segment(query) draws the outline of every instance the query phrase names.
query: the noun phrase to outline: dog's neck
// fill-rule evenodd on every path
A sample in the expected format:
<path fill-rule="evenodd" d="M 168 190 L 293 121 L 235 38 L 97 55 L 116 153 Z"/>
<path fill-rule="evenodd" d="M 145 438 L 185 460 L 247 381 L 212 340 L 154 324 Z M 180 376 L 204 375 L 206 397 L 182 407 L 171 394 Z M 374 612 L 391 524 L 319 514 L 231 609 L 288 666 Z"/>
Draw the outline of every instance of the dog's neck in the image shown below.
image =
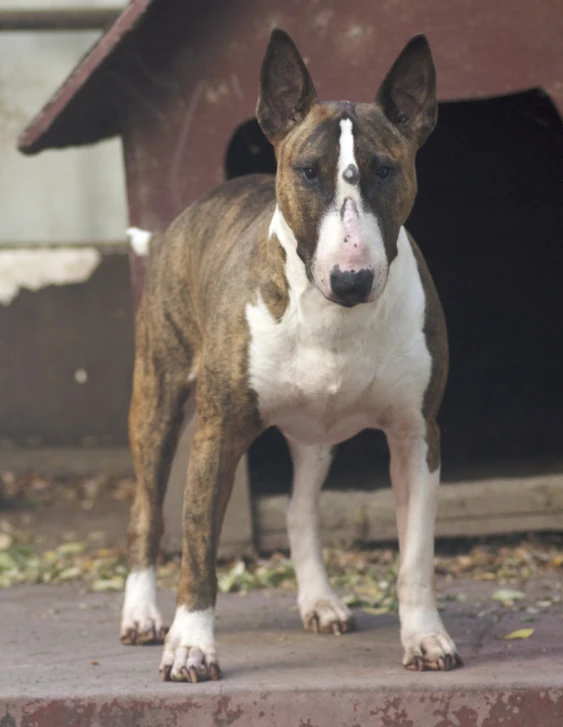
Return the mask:
<path fill-rule="evenodd" d="M 362 326 L 366 316 L 374 315 L 379 301 L 349 308 L 343 307 L 327 299 L 307 277 L 305 265 L 297 253 L 297 241 L 280 208 L 276 206 L 269 228 L 268 246 L 280 245 L 283 251 L 285 259 L 283 272 L 287 281 L 288 291 L 288 305 L 286 310 L 288 315 L 296 315 L 302 323 L 304 335 L 320 335 L 324 337 L 339 339 L 340 343 L 347 338 L 348 334 L 352 335 L 357 326 Z"/>

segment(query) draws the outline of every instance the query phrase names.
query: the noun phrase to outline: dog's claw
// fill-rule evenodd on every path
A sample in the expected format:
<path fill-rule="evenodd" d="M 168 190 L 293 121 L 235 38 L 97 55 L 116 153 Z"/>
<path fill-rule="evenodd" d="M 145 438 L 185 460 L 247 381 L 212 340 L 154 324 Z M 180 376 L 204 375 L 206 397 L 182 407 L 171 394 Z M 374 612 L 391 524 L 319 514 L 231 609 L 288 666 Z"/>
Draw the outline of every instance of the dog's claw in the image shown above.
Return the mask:
<path fill-rule="evenodd" d="M 222 675 L 219 666 L 216 664 L 211 664 L 209 667 L 209 675 L 211 679 L 211 680 L 216 681 L 220 680 Z"/>
<path fill-rule="evenodd" d="M 162 667 L 161 672 L 162 681 L 167 682 L 167 681 L 171 681 L 171 671 L 172 667 L 171 665 L 167 665 L 167 666 Z"/>
<path fill-rule="evenodd" d="M 413 671 L 449 671 L 463 665 L 461 657 L 457 654 L 444 654 L 435 661 L 431 661 L 423 656 L 418 655 L 414 656 L 410 662 L 404 665 L 406 669 Z"/>
<path fill-rule="evenodd" d="M 189 679 L 190 683 L 195 684 L 198 682 L 198 673 L 196 668 L 192 666 L 193 667 L 189 667 L 188 672 Z"/>
<path fill-rule="evenodd" d="M 120 637 L 121 643 L 125 645 L 152 645 L 164 643 L 165 637 L 168 629 L 166 627 L 162 627 L 157 631 L 154 624 L 145 631 L 140 631 L 139 628 L 131 628 L 125 631 Z"/>
<path fill-rule="evenodd" d="M 120 638 L 121 642 L 125 645 L 135 645 L 137 642 L 137 631 L 134 629 L 128 629 Z"/>
<path fill-rule="evenodd" d="M 334 598 L 328 598 L 320 599 L 312 604 L 310 608 L 302 611 L 302 619 L 305 630 L 309 632 L 326 634 L 341 635 L 349 632 L 355 630 L 355 619 L 347 607 L 335 595 Z"/>

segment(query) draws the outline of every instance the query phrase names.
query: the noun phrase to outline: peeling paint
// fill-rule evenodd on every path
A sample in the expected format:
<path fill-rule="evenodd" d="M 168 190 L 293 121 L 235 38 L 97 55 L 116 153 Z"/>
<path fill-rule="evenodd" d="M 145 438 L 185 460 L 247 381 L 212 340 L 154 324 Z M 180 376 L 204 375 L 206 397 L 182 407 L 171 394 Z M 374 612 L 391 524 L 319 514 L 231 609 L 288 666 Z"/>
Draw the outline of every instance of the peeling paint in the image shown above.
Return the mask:
<path fill-rule="evenodd" d="M 219 103 L 222 99 L 229 95 L 229 89 L 226 83 L 220 82 L 214 85 L 208 85 L 205 94 L 205 98 L 207 102 L 211 104 L 215 104 Z"/>
<path fill-rule="evenodd" d="M 88 280 L 100 263 L 102 258 L 100 251 L 90 247 L 78 248 L 69 248 L 62 247 L 46 249 L 21 249 L 0 250 L 0 303 L 6 306 L 10 304 L 23 289 L 35 291 L 50 285 L 66 285 L 84 282 Z"/>

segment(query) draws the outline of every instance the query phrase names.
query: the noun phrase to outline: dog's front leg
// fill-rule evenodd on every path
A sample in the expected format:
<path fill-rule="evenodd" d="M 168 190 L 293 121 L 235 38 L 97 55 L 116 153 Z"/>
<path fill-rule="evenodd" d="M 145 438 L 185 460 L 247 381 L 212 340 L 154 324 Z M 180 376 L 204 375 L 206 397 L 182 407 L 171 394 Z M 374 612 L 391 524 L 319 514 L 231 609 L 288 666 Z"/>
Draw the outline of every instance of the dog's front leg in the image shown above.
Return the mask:
<path fill-rule="evenodd" d="M 323 562 L 320 526 L 319 495 L 332 461 L 332 445 L 309 446 L 288 439 L 294 470 L 293 489 L 287 515 L 289 541 L 298 583 L 298 605 L 305 630 L 321 633 L 344 633 L 354 629 L 354 620 L 351 612 L 338 596 L 330 584 Z"/>
<path fill-rule="evenodd" d="M 214 633 L 214 615 L 217 589 L 216 570 L 216 554 L 225 511 L 231 494 L 236 466 L 241 456 L 252 440 L 241 443 L 240 438 L 225 422 L 197 411 L 196 427 L 191 447 L 183 514 L 183 549 L 175 617 L 166 639 L 160 670 L 163 680 L 195 682 L 210 678 L 215 680 L 221 678 Z"/>
<path fill-rule="evenodd" d="M 391 459 L 391 477 L 395 497 L 401 560 L 398 582 L 399 611 L 401 626 L 401 639 L 405 652 L 403 662 L 405 668 L 419 670 L 448 670 L 462 663 L 455 645 L 446 631 L 437 610 L 433 583 L 434 535 L 438 489 L 440 477 L 439 456 L 432 458 L 426 456 L 430 447 L 435 451 L 439 444 L 439 431 L 437 425 L 432 422 L 427 425 L 426 436 L 418 433 L 387 433 Z"/>

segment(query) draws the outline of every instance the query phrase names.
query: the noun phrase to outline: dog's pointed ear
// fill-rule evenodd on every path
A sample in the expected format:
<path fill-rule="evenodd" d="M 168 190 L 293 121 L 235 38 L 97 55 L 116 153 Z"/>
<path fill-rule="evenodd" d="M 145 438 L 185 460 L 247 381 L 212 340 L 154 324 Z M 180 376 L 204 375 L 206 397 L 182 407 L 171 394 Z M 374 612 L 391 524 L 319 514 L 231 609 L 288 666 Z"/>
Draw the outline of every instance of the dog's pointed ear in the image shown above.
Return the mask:
<path fill-rule="evenodd" d="M 414 36 L 407 44 L 394 63 L 380 87 L 376 101 L 381 105 L 386 116 L 407 136 L 413 137 L 418 146 L 422 146 L 435 127 L 437 120 L 436 73 L 428 41 L 424 35 L 420 34 Z"/>
<path fill-rule="evenodd" d="M 281 29 L 273 29 L 261 68 L 260 83 L 260 93 L 257 105 L 256 115 L 263 132 L 272 143 L 279 141 L 296 125 L 302 121 L 317 99 L 313 83 L 305 64 L 289 35 Z"/>

